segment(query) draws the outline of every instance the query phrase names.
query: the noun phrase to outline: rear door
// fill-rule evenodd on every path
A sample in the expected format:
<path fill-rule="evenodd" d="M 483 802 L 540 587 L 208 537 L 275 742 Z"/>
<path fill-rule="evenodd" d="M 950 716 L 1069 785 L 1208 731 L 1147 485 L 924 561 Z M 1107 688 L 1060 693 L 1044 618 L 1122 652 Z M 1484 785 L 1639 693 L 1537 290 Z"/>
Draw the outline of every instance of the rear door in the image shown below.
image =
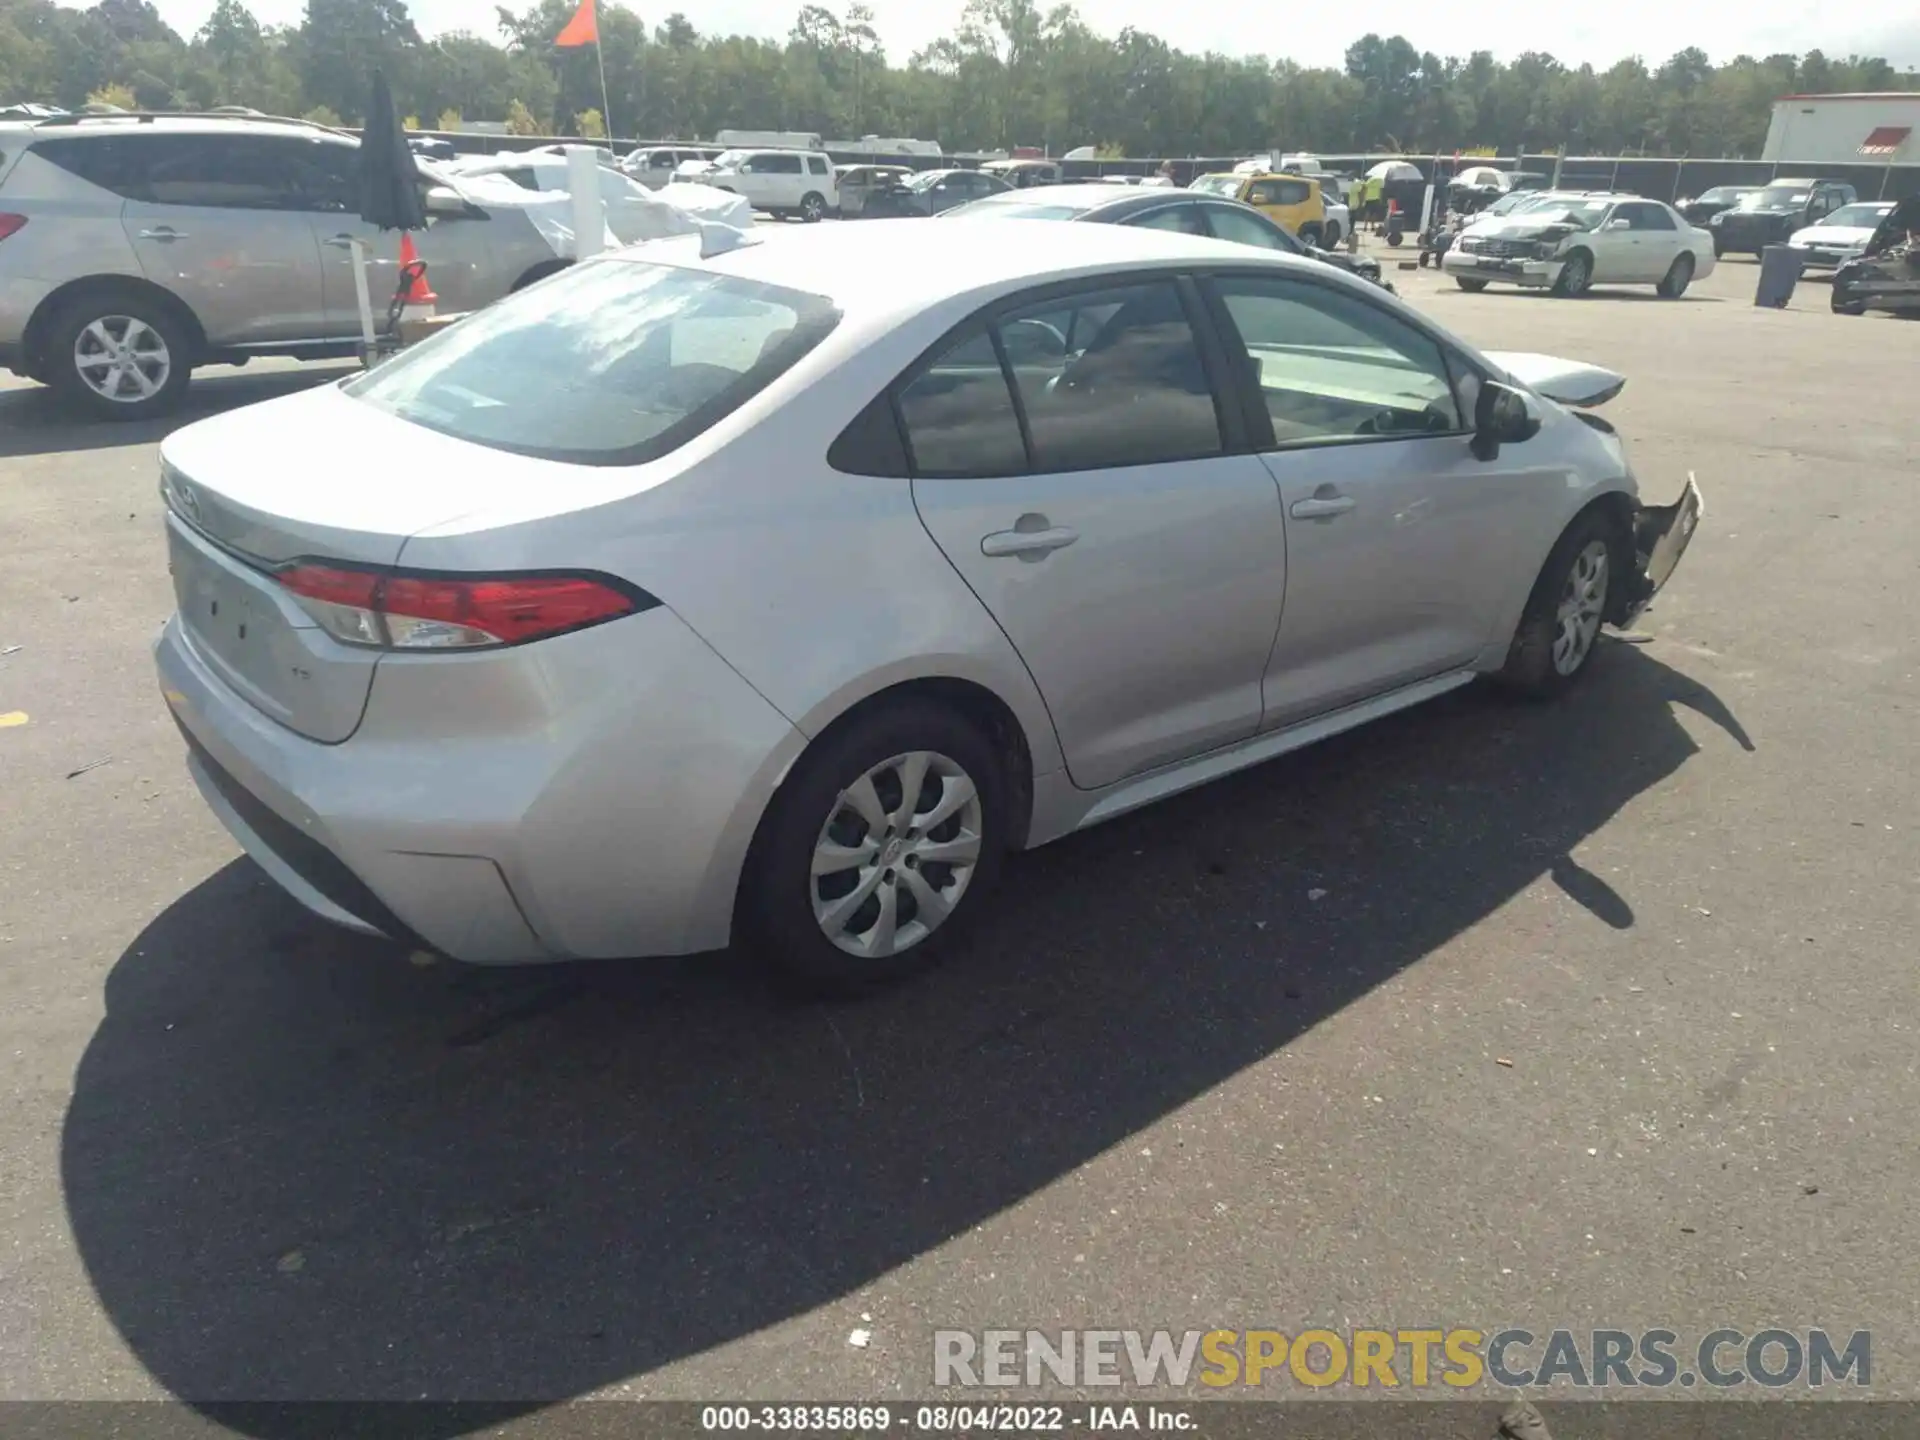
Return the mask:
<path fill-rule="evenodd" d="M 358 145 L 324 140 L 289 139 L 285 163 L 299 176 L 303 210 L 314 234 L 321 258 L 327 336 L 352 338 L 360 332 L 350 239 L 359 238 L 365 249 L 369 291 L 377 325 L 382 324 L 398 283 L 400 238 L 358 218 Z M 500 274 L 492 245 L 492 223 L 478 217 L 435 215 L 427 229 L 414 237 L 440 311 L 459 314 L 477 309 L 505 295 L 509 281 Z"/>
<path fill-rule="evenodd" d="M 249 346 L 316 338 L 327 332 L 319 247 L 303 206 L 297 167 L 289 165 L 286 144 L 277 136 L 240 133 L 151 133 L 114 138 L 128 148 L 131 167 L 122 224 L 145 276 L 189 304 L 213 345 Z"/>
<path fill-rule="evenodd" d="M 1279 487 L 1286 521 L 1288 577 L 1284 611 L 1264 678 L 1264 727 L 1277 727 L 1467 665 L 1481 651 L 1541 503 L 1554 495 L 1553 478 L 1530 469 L 1525 445 L 1507 446 L 1493 463 L 1476 460 L 1469 449 L 1472 381 L 1454 367 L 1440 342 L 1346 285 L 1287 276 L 1223 276 L 1207 285 L 1234 338 L 1259 410 L 1248 420 L 1263 458 Z"/>
<path fill-rule="evenodd" d="M 1260 674 L 1271 646 L 1286 581 L 1285 537 L 1275 482 L 1257 457 L 1234 452 L 1240 421 L 1217 400 L 1197 321 L 1171 277 L 1063 290 L 1000 310 L 995 323 L 963 332 L 896 392 L 911 450 L 914 499 L 929 533 L 1018 649 L 1049 706 L 1074 785 L 1094 788 L 1252 735 L 1260 719 Z"/>

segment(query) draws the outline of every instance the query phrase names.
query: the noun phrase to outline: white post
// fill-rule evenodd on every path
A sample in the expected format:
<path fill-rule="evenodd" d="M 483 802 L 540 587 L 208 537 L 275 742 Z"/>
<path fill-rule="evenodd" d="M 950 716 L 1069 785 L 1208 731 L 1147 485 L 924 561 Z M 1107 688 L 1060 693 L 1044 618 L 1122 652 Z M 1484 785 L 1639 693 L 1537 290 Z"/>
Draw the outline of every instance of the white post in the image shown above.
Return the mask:
<path fill-rule="evenodd" d="M 1435 182 L 1430 182 L 1424 189 L 1419 228 L 1419 232 L 1423 233 L 1429 228 L 1436 190 L 1437 178 L 1437 172 Z"/>
<path fill-rule="evenodd" d="M 569 145 L 565 149 L 568 166 L 568 180 L 575 238 L 575 259 L 584 260 L 604 249 L 605 225 L 605 208 L 599 172 L 600 168 L 595 146 Z"/>
<path fill-rule="evenodd" d="M 363 240 L 357 237 L 349 237 L 348 241 L 363 342 L 370 357 L 376 338 L 367 271 L 367 251 Z"/>

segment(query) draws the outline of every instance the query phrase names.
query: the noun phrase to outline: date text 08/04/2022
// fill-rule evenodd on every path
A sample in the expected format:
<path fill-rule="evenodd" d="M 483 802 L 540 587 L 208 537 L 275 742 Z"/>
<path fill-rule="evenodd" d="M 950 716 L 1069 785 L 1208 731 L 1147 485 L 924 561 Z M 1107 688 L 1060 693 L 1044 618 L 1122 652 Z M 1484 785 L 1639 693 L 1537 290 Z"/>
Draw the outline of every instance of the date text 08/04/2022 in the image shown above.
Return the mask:
<path fill-rule="evenodd" d="M 902 1406 L 874 1405 L 718 1405 L 702 1407 L 699 1426 L 703 1432 L 786 1432 L 955 1434 L 1116 1433 L 1131 1431 L 1184 1432 L 1197 1428 L 1191 1412 L 1174 1404 L 978 1404 Z"/>

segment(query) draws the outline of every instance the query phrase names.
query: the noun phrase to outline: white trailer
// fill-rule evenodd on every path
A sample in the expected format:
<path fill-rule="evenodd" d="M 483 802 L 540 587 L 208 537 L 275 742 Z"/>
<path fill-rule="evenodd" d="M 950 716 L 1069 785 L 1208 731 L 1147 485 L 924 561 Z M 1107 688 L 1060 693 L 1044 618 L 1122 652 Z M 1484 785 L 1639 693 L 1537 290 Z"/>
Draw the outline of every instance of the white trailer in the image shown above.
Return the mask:
<path fill-rule="evenodd" d="M 821 135 L 811 132 L 785 132 L 727 129 L 716 132 L 713 143 L 725 149 L 757 149 L 820 150 L 824 148 Z"/>
<path fill-rule="evenodd" d="M 1920 162 L 1920 91 L 1786 96 L 1775 102 L 1761 159 L 1786 169 L 1798 165 L 1867 164 L 1894 165 Z"/>

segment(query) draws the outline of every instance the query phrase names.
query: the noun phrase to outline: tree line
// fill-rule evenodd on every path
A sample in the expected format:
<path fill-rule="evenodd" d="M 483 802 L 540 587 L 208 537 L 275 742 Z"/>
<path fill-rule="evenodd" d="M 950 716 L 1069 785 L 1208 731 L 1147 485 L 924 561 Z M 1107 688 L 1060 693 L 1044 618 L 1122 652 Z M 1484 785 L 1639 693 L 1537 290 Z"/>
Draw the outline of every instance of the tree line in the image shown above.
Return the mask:
<path fill-rule="evenodd" d="M 39 100 L 74 108 L 91 100 L 147 109 L 203 109 L 225 104 L 348 124 L 361 118 L 373 64 L 382 65 L 411 124 L 448 129 L 463 119 L 507 122 L 517 133 L 596 133 L 609 118 L 621 137 L 699 139 L 726 127 L 814 131 L 833 139 L 875 134 L 941 140 L 949 150 L 1095 145 L 1111 156 L 1223 156 L 1276 147 L 1329 152 L 1478 150 L 1757 156 L 1775 98 L 1791 92 L 1920 89 L 1920 76 L 1876 57 L 1772 54 L 1714 61 L 1694 47 L 1652 64 L 1633 56 L 1599 69 L 1531 51 L 1503 64 L 1487 51 L 1446 58 L 1370 33 L 1349 46 L 1341 69 L 1306 67 L 1286 58 L 1184 52 L 1139 29 L 1097 34 L 1068 3 L 1044 10 L 1033 0 L 970 0 L 956 33 L 899 62 L 886 55 L 867 5 L 803 6 L 785 39 L 703 34 L 678 11 L 651 25 L 622 5 L 603 5 L 598 16 L 611 116 L 602 118 L 600 80 L 592 48 L 557 50 L 552 44 L 576 0 L 542 0 L 526 10 L 497 9 L 497 38 L 466 32 L 423 38 L 402 0 L 309 0 L 299 26 L 262 27 L 241 0 L 221 0 L 199 32 L 183 37 L 164 23 L 150 0 L 103 0 L 82 11 L 39 0 L 0 0 L 0 104 Z"/>

